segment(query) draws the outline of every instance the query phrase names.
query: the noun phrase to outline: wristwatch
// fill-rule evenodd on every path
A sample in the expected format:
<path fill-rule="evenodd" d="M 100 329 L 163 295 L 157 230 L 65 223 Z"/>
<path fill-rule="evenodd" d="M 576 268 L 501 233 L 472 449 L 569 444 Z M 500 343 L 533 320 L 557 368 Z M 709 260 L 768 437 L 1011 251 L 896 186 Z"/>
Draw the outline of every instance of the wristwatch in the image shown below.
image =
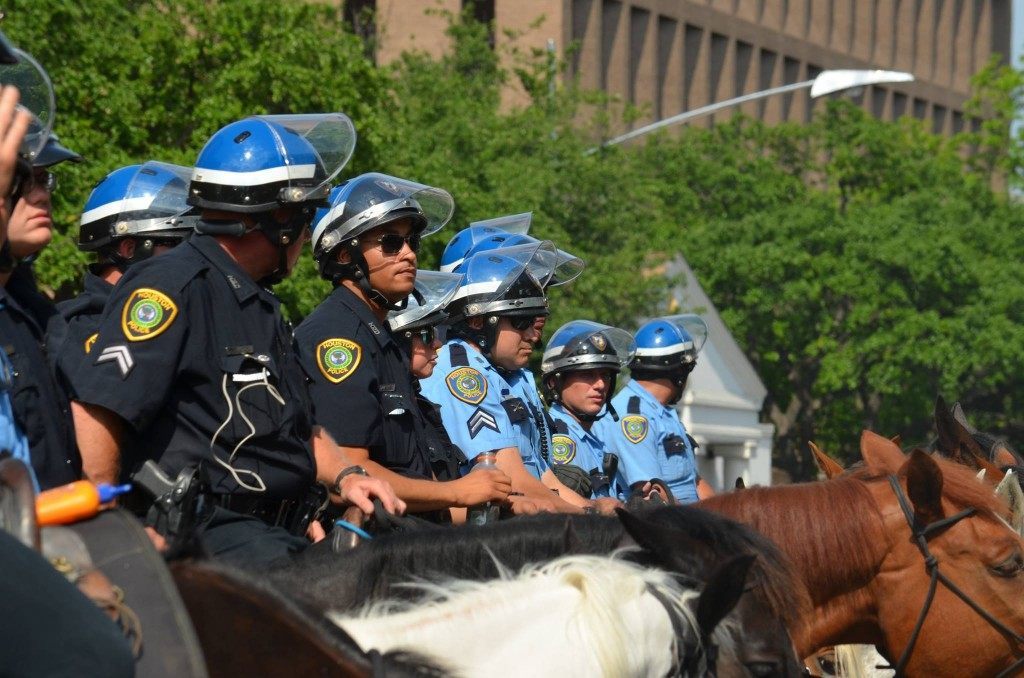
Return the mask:
<path fill-rule="evenodd" d="M 354 465 L 345 468 L 339 472 L 333 483 L 329 488 L 329 493 L 340 496 L 342 494 L 340 485 L 342 480 L 349 475 L 356 475 L 367 476 L 369 475 L 363 467 L 358 465 Z"/>

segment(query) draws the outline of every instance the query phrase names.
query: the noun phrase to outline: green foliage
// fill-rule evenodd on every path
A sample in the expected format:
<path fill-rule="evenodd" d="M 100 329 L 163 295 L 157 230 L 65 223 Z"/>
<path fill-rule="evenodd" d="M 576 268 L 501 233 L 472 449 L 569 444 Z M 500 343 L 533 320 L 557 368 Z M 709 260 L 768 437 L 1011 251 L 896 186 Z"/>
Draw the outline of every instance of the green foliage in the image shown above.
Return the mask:
<path fill-rule="evenodd" d="M 1017 182 L 1022 146 L 1008 134 L 1021 92 L 1021 73 L 992 63 L 978 74 L 967 114 L 988 116 L 955 139 L 937 138 L 912 119 L 883 124 L 841 100 L 820 105 L 812 124 L 770 127 L 739 117 L 713 127 L 682 128 L 635 145 L 586 153 L 621 115 L 636 113 L 619 101 L 552 79 L 563 67 L 545 52 L 493 51 L 486 26 L 452 15 L 452 51 L 440 59 L 410 52 L 389 66 L 369 62 L 364 44 L 342 26 L 338 10 L 325 4 L 268 0 L 11 0 L 3 29 L 48 67 L 58 91 L 57 133 L 89 162 L 60 168 L 62 183 L 56 203 L 57 238 L 37 264 L 42 281 L 65 294 L 74 291 L 84 260 L 74 247 L 77 216 L 92 184 L 118 166 L 151 158 L 191 165 L 204 140 L 220 125 L 252 113 L 343 110 L 355 121 L 360 140 L 347 177 L 373 169 L 447 188 L 458 204 L 452 225 L 426 243 L 420 265 L 433 267 L 448 237 L 471 221 L 532 209 L 533 233 L 585 258 L 589 268 L 576 283 L 553 290 L 550 330 L 573 318 L 589 318 L 633 328 L 637 319 L 666 309 L 673 281 L 664 276 L 666 262 L 683 253 L 769 389 L 764 415 L 777 425 L 776 461 L 803 478 L 811 474 L 805 443 L 812 438 L 834 453 L 853 456 L 861 427 L 926 440 L 935 392 L 961 400 L 981 425 L 1012 434 L 1024 431 L 1024 270 L 1024 210 L 993 189 L 1005 178 Z M 328 291 L 307 256 L 297 272 L 277 289 L 295 320 L 307 314 Z M 514 82 L 531 97 L 529 103 L 510 109 L 501 105 L 502 86 Z"/>

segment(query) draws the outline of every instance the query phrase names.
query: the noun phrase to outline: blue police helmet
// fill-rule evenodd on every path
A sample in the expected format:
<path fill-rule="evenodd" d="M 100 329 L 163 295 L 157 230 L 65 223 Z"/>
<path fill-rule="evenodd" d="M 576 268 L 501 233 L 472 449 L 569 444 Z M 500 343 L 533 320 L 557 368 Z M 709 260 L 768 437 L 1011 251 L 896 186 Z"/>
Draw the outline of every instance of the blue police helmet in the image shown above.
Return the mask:
<path fill-rule="evenodd" d="M 450 219 L 454 211 L 454 201 L 447 191 L 408 180 L 380 173 L 367 173 L 354 178 L 331 191 L 325 208 L 318 209 L 311 225 L 311 243 L 314 256 L 324 274 L 325 266 L 332 260 L 331 254 L 343 243 L 352 241 L 372 229 L 402 218 L 411 218 L 414 231 L 424 237 L 441 229 Z"/>
<path fill-rule="evenodd" d="M 503 242 L 512 235 L 525 235 L 528 231 L 532 222 L 532 211 L 520 214 L 508 215 L 471 223 L 468 227 L 458 232 L 448 243 L 441 257 L 439 269 L 444 272 L 454 272 L 470 255 L 470 251 L 480 243 L 488 239 L 493 239 L 497 242 Z"/>
<path fill-rule="evenodd" d="M 556 249 L 550 241 L 540 241 L 535 243 L 499 249 L 474 255 L 468 259 L 462 267 L 463 281 L 447 308 L 453 322 L 484 315 L 507 316 L 539 316 L 549 314 L 544 289 L 555 268 Z"/>
<path fill-rule="evenodd" d="M 552 335 L 542 359 L 541 366 L 542 375 L 593 369 L 607 369 L 618 373 L 630 362 L 636 352 L 636 343 L 631 335 L 626 331 L 603 324 L 587 320 L 574 320 L 557 329 Z"/>
<path fill-rule="evenodd" d="M 324 204 L 330 187 L 329 183 L 349 160 L 355 144 L 355 131 L 350 120 L 341 113 L 324 114 L 255 116 L 229 124 L 212 135 L 198 156 L 189 187 L 189 204 L 206 209 L 217 209 L 240 213 L 259 213 L 290 205 Z"/>
<path fill-rule="evenodd" d="M 192 210 L 187 203 L 187 190 L 191 168 L 154 161 L 150 161 L 140 165 L 130 165 L 111 172 L 95 186 L 86 203 L 80 219 L 79 248 L 84 251 L 97 251 L 120 239 L 128 237 L 143 237 L 182 240 L 193 230 L 196 218 L 188 213 Z"/>
<path fill-rule="evenodd" d="M 567 283 L 575 279 L 584 271 L 585 264 L 581 258 L 556 248 L 554 262 L 554 271 L 545 286 L 555 286 Z M 470 257 L 476 254 L 501 248 L 535 244 L 542 241 L 527 234 L 512 234 L 504 236 L 484 238 L 475 244 L 466 255 Z M 458 273 L 462 270 L 459 265 L 451 269 Z"/>
<path fill-rule="evenodd" d="M 705 320 L 694 314 L 682 314 L 654 319 L 641 326 L 635 334 L 636 346 L 636 353 L 629 365 L 631 369 L 667 372 L 671 372 L 690 367 L 696 362 L 696 358 L 706 341 L 707 335 L 707 326 Z"/>

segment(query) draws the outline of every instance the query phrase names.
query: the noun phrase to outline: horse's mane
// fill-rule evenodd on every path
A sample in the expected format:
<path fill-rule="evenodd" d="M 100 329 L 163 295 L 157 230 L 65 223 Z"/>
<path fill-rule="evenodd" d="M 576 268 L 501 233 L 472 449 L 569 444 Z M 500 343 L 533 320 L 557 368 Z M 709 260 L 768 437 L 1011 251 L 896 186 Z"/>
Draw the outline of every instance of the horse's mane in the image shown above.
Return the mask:
<path fill-rule="evenodd" d="M 799 571 L 816 602 L 831 597 L 832 593 L 859 588 L 873 575 L 876 557 L 870 545 L 878 543 L 882 533 L 882 516 L 866 485 L 876 483 L 887 483 L 887 474 L 863 465 L 831 480 L 767 488 L 756 487 L 733 493 L 718 495 L 703 501 L 701 505 L 752 526 L 779 545 Z M 943 496 L 957 508 L 976 507 L 982 515 L 1003 516 L 1008 511 L 987 485 L 978 482 L 972 471 L 958 464 L 932 456 L 941 469 L 943 478 Z M 809 528 L 809 521 L 828 520 L 828 529 Z"/>
<path fill-rule="evenodd" d="M 367 663 L 371 661 L 352 638 L 325 617 L 322 612 L 301 599 L 297 599 L 287 595 L 265 579 L 235 567 L 212 561 L 181 561 L 174 565 L 176 569 L 191 569 L 230 583 L 232 587 L 247 594 L 268 601 L 270 608 L 279 611 L 323 644 L 348 657 Z M 433 658 L 428 659 L 416 653 L 401 651 L 383 653 L 380 660 L 388 676 L 399 678 L 438 678 L 449 675 L 449 670 Z"/>
<path fill-rule="evenodd" d="M 350 613 L 328 612 L 328 618 L 343 628 L 356 620 L 394 621 L 389 618 L 397 614 L 410 614 L 410 625 L 418 625 L 421 618 L 431 616 L 438 610 L 450 612 L 453 605 L 458 605 L 458 618 L 462 623 L 471 624 L 475 618 L 502 609 L 519 601 L 530 591 L 569 586 L 580 591 L 580 604 L 574 612 L 575 618 L 586 621 L 587 636 L 591 638 L 606 675 L 625 675 L 627 671 L 626 657 L 634 640 L 624 626 L 618 611 L 652 589 L 662 596 L 659 602 L 670 605 L 665 611 L 690 631 L 686 640 L 699 643 L 701 633 L 692 608 L 700 593 L 683 587 L 669 573 L 631 563 L 620 558 L 589 555 L 570 555 L 549 562 L 529 565 L 516 572 L 501 568 L 497 579 L 487 582 L 448 578 L 432 582 L 420 581 L 402 586 L 417 589 L 420 593 L 415 602 L 405 599 L 389 599 L 372 602 Z M 720 626 L 714 633 L 715 644 L 728 655 L 736 654 L 732 634 Z"/>
<path fill-rule="evenodd" d="M 754 593 L 788 628 L 793 629 L 803 614 L 811 609 L 811 597 L 802 581 L 798 578 L 791 562 L 772 540 L 760 533 L 724 516 L 690 506 L 665 506 L 643 513 L 644 518 L 682 532 L 709 548 L 720 562 L 737 554 L 750 553 L 758 556 L 747 575 L 747 583 L 754 586 Z"/>

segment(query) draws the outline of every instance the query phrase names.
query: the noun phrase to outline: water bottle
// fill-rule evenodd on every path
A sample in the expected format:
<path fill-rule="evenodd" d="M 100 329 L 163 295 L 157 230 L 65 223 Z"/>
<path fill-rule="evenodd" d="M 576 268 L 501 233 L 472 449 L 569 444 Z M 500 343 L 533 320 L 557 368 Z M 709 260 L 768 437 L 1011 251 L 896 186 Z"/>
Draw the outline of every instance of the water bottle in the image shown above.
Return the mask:
<path fill-rule="evenodd" d="M 489 501 L 470 507 L 467 513 L 467 523 L 473 525 L 482 525 L 495 522 L 499 519 L 500 513 L 500 505 L 496 502 Z M 471 473 L 479 469 L 488 470 L 497 469 L 496 458 L 496 451 L 490 451 L 479 454 L 475 459 Z"/>

